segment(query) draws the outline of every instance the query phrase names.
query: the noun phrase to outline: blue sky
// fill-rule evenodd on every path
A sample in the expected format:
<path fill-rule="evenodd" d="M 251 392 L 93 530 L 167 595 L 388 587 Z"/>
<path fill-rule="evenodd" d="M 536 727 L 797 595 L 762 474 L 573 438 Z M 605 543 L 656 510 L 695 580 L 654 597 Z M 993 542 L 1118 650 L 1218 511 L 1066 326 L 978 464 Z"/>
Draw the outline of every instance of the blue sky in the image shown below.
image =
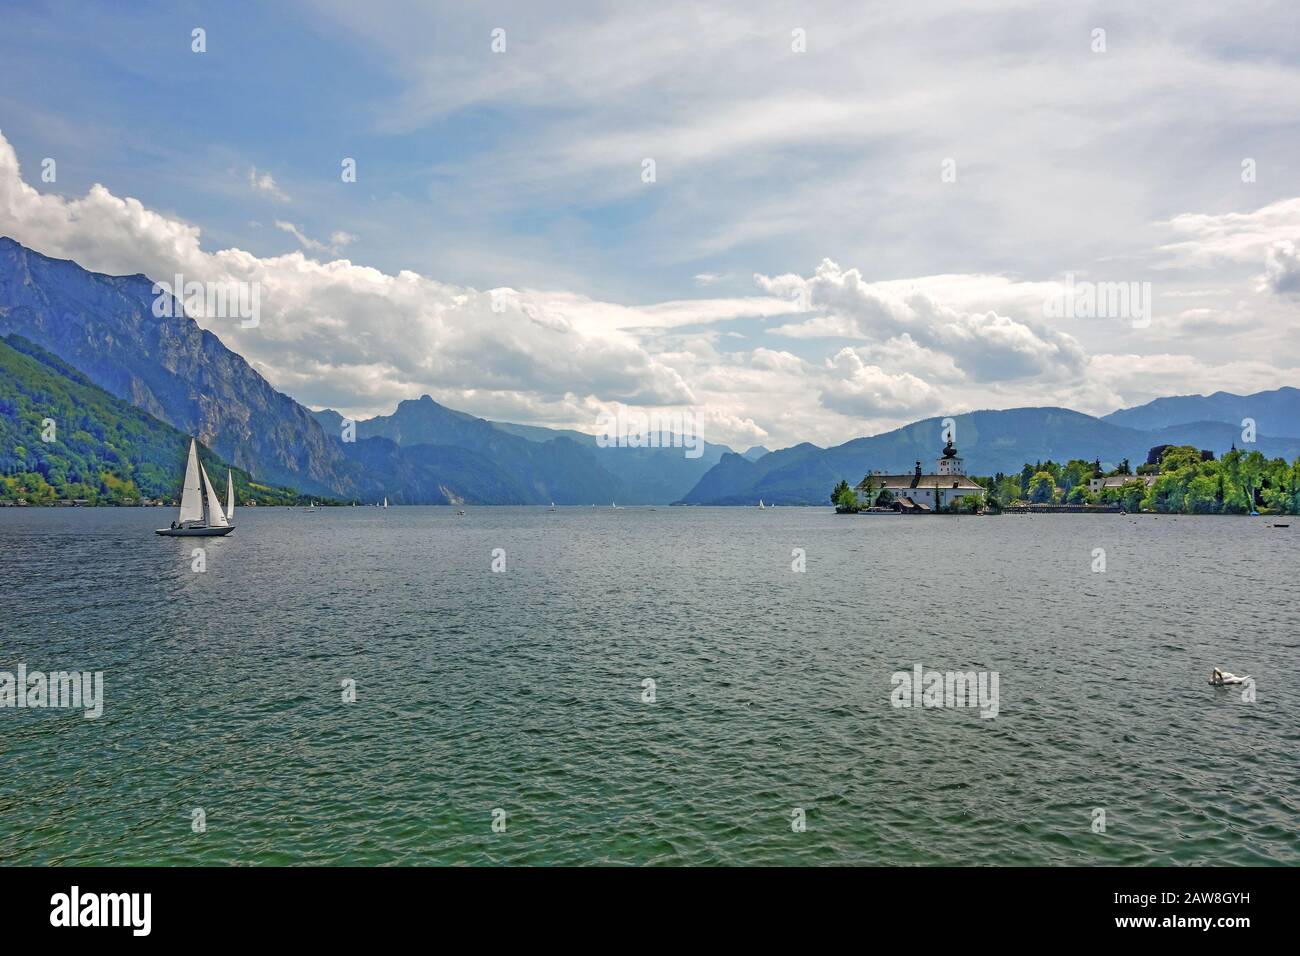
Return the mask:
<path fill-rule="evenodd" d="M 10 82 L 0 85 L 0 131 L 15 160 L 0 230 L 39 249 L 106 271 L 231 273 L 266 284 L 271 321 L 254 333 L 208 323 L 278 386 L 308 404 L 368 415 L 420 392 L 479 415 L 588 429 L 613 402 L 697 409 L 711 425 L 707 438 L 739 445 L 842 441 L 934 413 L 1055 403 L 1098 413 L 1166 394 L 1297 385 L 1300 351 L 1296 330 L 1300 228 L 1300 43 L 1292 4 L 990 2 L 974 13 L 961 3 L 479 3 L 373 3 L 8 5 L 0 50 Z M 1081 281 L 1151 284 L 1151 322 L 1045 314 L 1067 274 Z M 484 308 L 495 287 L 514 290 L 504 314 Z M 342 158 L 357 159 L 358 182 L 340 181 Z M 40 180 L 44 158 L 57 160 L 56 182 Z M 191 51 L 191 30 L 203 28 L 207 52 Z M 492 51 L 492 30 L 505 30 L 505 51 Z M 655 160 L 655 181 L 642 181 L 644 159 Z"/>

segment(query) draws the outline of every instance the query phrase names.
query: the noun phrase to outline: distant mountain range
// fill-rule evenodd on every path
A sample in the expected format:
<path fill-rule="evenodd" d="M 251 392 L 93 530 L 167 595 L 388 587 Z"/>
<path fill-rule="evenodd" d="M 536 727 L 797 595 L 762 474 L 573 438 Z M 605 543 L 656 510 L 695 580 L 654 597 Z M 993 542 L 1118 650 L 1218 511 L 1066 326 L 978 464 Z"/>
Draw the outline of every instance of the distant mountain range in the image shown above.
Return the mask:
<path fill-rule="evenodd" d="M 1243 396 L 1221 391 L 1205 396 L 1198 395 L 1160 398 L 1140 406 L 1124 409 L 1102 416 L 1102 420 L 1130 428 L 1153 430 L 1196 422 L 1215 422 L 1233 425 L 1239 435 L 1244 419 L 1253 419 L 1259 433 L 1274 435 L 1300 435 L 1300 388 L 1283 387 L 1273 390 Z"/>
<path fill-rule="evenodd" d="M 488 421 L 443 406 L 426 395 L 418 400 L 401 401 L 393 414 L 356 422 L 357 445 L 363 446 L 371 441 L 384 440 L 406 453 L 430 456 L 430 463 L 442 461 L 448 454 L 430 449 L 460 449 L 472 453 L 480 471 L 471 501 L 479 498 L 485 481 L 497 490 L 490 498 L 507 503 L 537 503 L 588 504 L 615 500 L 623 489 L 618 480 L 601 468 L 590 451 L 565 436 L 544 442 L 532 441 L 498 428 Z M 343 420 L 339 413 L 327 410 L 316 413 L 317 420 L 331 425 L 331 434 L 341 435 Z M 469 487 L 453 481 L 452 485 L 464 487 L 469 494 Z"/>
<path fill-rule="evenodd" d="M 1061 462 L 1074 458 L 1100 459 L 1108 468 L 1126 457 L 1135 466 L 1144 462 L 1149 448 L 1162 444 L 1187 444 L 1222 454 L 1235 443 L 1241 446 L 1241 424 L 1228 424 L 1235 412 L 1222 412 L 1226 420 L 1173 423 L 1149 430 L 1129 427 L 1063 408 L 1030 407 L 997 411 L 981 411 L 953 416 L 957 446 L 969 475 L 1019 472 L 1024 463 L 1051 459 Z M 912 471 L 917 461 L 929 473 L 943 446 L 943 419 L 935 416 L 873 437 L 859 438 L 827 449 L 806 443 L 770 453 L 753 462 L 740 455 L 726 455 L 681 502 L 687 504 L 731 505 L 752 504 L 760 500 L 781 504 L 819 504 L 827 501 L 830 490 L 841 478 L 856 482 L 873 469 L 898 474 Z M 1250 449 L 1290 460 L 1300 456 L 1300 438 L 1259 436 Z"/>
<path fill-rule="evenodd" d="M 0 337 L 9 336 L 0 381 L 14 396 L 31 392 L 29 377 L 41 378 L 41 394 L 62 396 L 56 401 L 95 403 L 148 437 L 132 465 L 150 488 L 167 488 L 165 446 L 175 443 L 174 480 L 181 478 L 185 435 L 194 435 L 216 455 L 262 480 L 336 498 L 370 501 L 386 496 L 394 503 L 560 504 L 621 503 L 753 504 L 760 498 L 778 504 L 821 504 L 841 477 L 855 482 L 870 470 L 907 471 L 919 460 L 928 469 L 940 450 L 941 419 L 934 418 L 827 449 L 805 443 L 776 451 L 757 446 L 737 455 L 724 446 L 706 445 L 701 458 L 686 458 L 681 448 L 601 448 L 592 434 L 485 420 L 445 407 L 428 396 L 401 402 L 392 414 L 357 422 L 355 441 L 343 441 L 343 417 L 331 410 L 313 412 L 277 390 L 212 334 L 187 317 L 155 317 L 152 280 L 142 275 L 114 277 L 89 272 L 71 261 L 51 259 L 0 236 Z M 1226 393 L 1163 399 L 1098 418 L 1062 408 L 1027 408 L 957 414 L 957 444 L 971 474 L 1018 471 L 1025 461 L 1100 457 L 1104 463 L 1144 460 L 1149 447 L 1165 443 L 1191 444 L 1220 453 L 1241 439 L 1241 419 L 1254 417 L 1259 433 L 1256 448 L 1269 456 L 1300 457 L 1300 439 L 1285 437 L 1300 419 L 1300 389 L 1284 388 L 1245 397 Z M 30 448 L 33 406 L 22 412 L 0 406 L 0 462 L 17 468 L 17 450 Z M 103 427 L 79 430 L 100 444 L 77 451 L 88 465 L 111 460 L 118 449 Z M 153 425 L 123 412 L 135 408 Z"/>
<path fill-rule="evenodd" d="M 338 413 L 315 413 L 275 389 L 243 359 L 188 317 L 155 317 L 153 281 L 142 275 L 115 277 L 89 272 L 75 263 L 43 256 L 8 238 L 0 236 L 0 335 L 17 334 L 64 362 L 92 384 L 204 443 L 228 461 L 262 478 L 310 493 L 368 501 L 387 495 L 393 503 L 564 504 L 669 502 L 683 496 L 728 449 L 707 445 L 701 458 L 687 459 L 681 449 L 597 448 L 594 436 L 485 421 L 426 400 L 402 402 L 395 414 L 360 423 L 355 442 L 343 442 Z"/>
<path fill-rule="evenodd" d="M 599 447 L 596 436 L 580 432 L 485 420 L 445 407 L 426 395 L 417 400 L 401 401 L 393 414 L 356 422 L 356 438 L 384 437 L 405 448 L 421 445 L 447 445 L 473 449 L 495 462 L 519 485 L 523 502 L 582 504 L 617 501 L 628 504 L 671 503 L 686 494 L 730 448 L 706 443 L 699 458 L 687 458 L 682 448 Z M 344 418 L 334 410 L 315 412 L 317 420 L 333 435 L 340 435 Z"/>

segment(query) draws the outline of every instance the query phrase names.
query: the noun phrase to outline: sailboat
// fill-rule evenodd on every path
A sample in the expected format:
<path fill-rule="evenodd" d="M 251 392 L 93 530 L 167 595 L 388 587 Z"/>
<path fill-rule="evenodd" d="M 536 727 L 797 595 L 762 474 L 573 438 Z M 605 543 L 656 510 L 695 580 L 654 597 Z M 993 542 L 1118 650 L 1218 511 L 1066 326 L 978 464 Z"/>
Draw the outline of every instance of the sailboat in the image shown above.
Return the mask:
<path fill-rule="evenodd" d="M 759 500 L 758 507 L 760 509 L 765 509 L 765 507 L 764 503 L 762 499 Z"/>
<path fill-rule="evenodd" d="M 192 439 L 189 451 L 178 518 L 169 528 L 156 530 L 157 534 L 167 536 L 224 536 L 235 529 L 223 510 L 220 501 L 203 466 L 198 462 L 196 440 Z M 233 479 L 228 488 L 228 503 L 233 513 Z"/>
<path fill-rule="evenodd" d="M 555 512 L 556 511 L 556 507 L 554 501 L 552 501 L 549 509 L 547 509 L 551 512 Z"/>
<path fill-rule="evenodd" d="M 382 506 L 383 508 L 387 508 L 389 507 L 388 502 L 388 498 L 384 497 Z"/>

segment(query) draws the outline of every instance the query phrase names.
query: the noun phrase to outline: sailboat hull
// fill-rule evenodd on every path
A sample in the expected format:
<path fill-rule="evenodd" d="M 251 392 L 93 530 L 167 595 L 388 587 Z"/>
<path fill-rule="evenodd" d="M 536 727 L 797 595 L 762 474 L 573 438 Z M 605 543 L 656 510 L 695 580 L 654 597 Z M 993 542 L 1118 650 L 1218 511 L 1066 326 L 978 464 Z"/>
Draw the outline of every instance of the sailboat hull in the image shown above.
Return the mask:
<path fill-rule="evenodd" d="M 224 527 L 201 527 L 156 529 L 156 534 L 164 536 L 224 536 L 234 531 L 234 525 Z"/>

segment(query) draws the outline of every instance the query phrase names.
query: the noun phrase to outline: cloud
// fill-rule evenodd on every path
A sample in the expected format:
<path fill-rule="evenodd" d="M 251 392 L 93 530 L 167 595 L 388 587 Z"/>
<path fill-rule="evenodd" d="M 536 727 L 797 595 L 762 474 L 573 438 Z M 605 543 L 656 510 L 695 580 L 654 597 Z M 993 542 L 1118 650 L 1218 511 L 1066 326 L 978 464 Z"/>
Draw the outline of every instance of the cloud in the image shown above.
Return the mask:
<path fill-rule="evenodd" d="M 277 202 L 286 203 L 291 202 L 290 197 L 280 189 L 271 173 L 267 172 L 259 173 L 255 167 L 250 167 L 247 175 L 248 183 L 254 191 L 268 196 Z"/>
<path fill-rule="evenodd" d="M 877 366 L 867 363 L 857 351 L 846 347 L 824 363 L 830 374 L 819 398 L 825 407 L 846 415 L 870 418 L 895 415 L 920 418 L 938 408 L 938 391 L 920 378 L 910 373 L 891 374 Z"/>
<path fill-rule="evenodd" d="M 1072 336 L 1034 323 L 991 312 L 962 312 L 919 292 L 901 292 L 897 287 L 884 288 L 865 281 L 858 269 L 845 269 L 826 259 L 808 280 L 796 275 L 757 278 L 761 287 L 774 294 L 800 300 L 812 314 L 809 318 L 772 329 L 773 333 L 794 338 L 846 338 L 881 343 L 899 340 L 906 334 L 909 343 L 948 355 L 958 370 L 975 381 L 1001 381 L 1039 377 L 1062 379 L 1079 374 L 1087 362 L 1084 350 Z"/>
<path fill-rule="evenodd" d="M 345 231 L 339 230 L 332 233 L 328 242 L 322 242 L 308 237 L 293 223 L 276 219 L 274 224 L 276 228 L 288 233 L 294 237 L 304 249 L 311 251 L 332 253 L 337 255 L 343 247 L 356 241 L 358 237 Z"/>
<path fill-rule="evenodd" d="M 348 410 L 362 412 L 388 411 L 398 400 L 432 389 L 468 396 L 483 391 L 528 392 L 540 400 L 559 401 L 590 396 L 606 401 L 670 405 L 691 404 L 694 396 L 680 375 L 641 346 L 636 337 L 590 317 L 601 306 L 582 297 L 568 296 L 588 321 L 570 324 L 552 307 L 556 297 L 524 290 L 502 307 L 488 292 L 451 285 L 407 271 L 392 275 L 339 258 L 324 263 L 298 252 L 263 259 L 236 248 L 205 252 L 199 228 L 151 211 L 134 199 L 119 199 L 98 183 L 80 200 L 39 193 L 22 180 L 13 147 L 0 136 L 0 230 L 44 254 L 72 258 L 88 269 L 116 274 L 142 272 L 153 277 L 180 274 L 193 280 L 257 282 L 263 315 L 257 328 L 241 329 L 236 321 L 200 320 L 280 388 L 310 405 L 326 394 L 333 400 L 345 389 L 355 395 Z M 276 224 L 316 252 L 320 247 L 289 222 Z"/>
<path fill-rule="evenodd" d="M 1276 293 L 1285 295 L 1300 294 L 1300 246 L 1288 239 L 1272 244 L 1266 253 L 1264 281 L 1267 287 Z"/>
<path fill-rule="evenodd" d="M 690 407 L 703 417 L 710 442 L 777 447 L 806 440 L 828 445 L 885 430 L 929 414 L 1032 404 L 1068 405 L 1096 413 L 1166 394 L 1250 385 L 1252 391 L 1297 382 L 1294 336 L 1280 335 L 1266 359 L 1235 353 L 1226 337 L 1239 317 L 1259 314 L 1279 328 L 1293 328 L 1295 310 L 1277 295 L 1251 297 L 1242 285 L 1216 290 L 1238 294 L 1228 313 L 1188 308 L 1173 331 L 1220 330 L 1204 356 L 1176 355 L 1183 343 L 1113 328 L 1070 327 L 1103 344 L 1094 358 L 1072 334 L 1042 321 L 1042 303 L 1060 285 L 985 272 L 867 280 L 861 271 L 824 260 L 810 273 L 755 274 L 755 294 L 634 303 L 605 301 L 572 290 L 511 287 L 479 289 L 404 270 L 384 271 L 340 257 L 356 238 L 340 229 L 318 240 L 287 219 L 274 224 L 302 248 L 263 258 L 241 248 L 206 249 L 198 226 L 95 185 L 79 198 L 40 192 L 23 181 L 13 147 L 0 135 L 0 231 L 45 254 L 70 258 L 97 272 L 259 283 L 263 318 L 257 328 L 197 317 L 276 386 L 300 401 L 360 416 L 390 411 L 397 402 L 424 393 L 474 414 L 592 430 L 600 413 L 620 402 L 655 409 Z M 1295 271 L 1295 247 L 1274 233 L 1256 249 L 1261 263 L 1272 249 L 1273 289 L 1288 290 Z M 1198 236 L 1213 241 L 1216 227 L 1201 221 Z M 753 274 L 748 267 L 724 275 Z"/>

